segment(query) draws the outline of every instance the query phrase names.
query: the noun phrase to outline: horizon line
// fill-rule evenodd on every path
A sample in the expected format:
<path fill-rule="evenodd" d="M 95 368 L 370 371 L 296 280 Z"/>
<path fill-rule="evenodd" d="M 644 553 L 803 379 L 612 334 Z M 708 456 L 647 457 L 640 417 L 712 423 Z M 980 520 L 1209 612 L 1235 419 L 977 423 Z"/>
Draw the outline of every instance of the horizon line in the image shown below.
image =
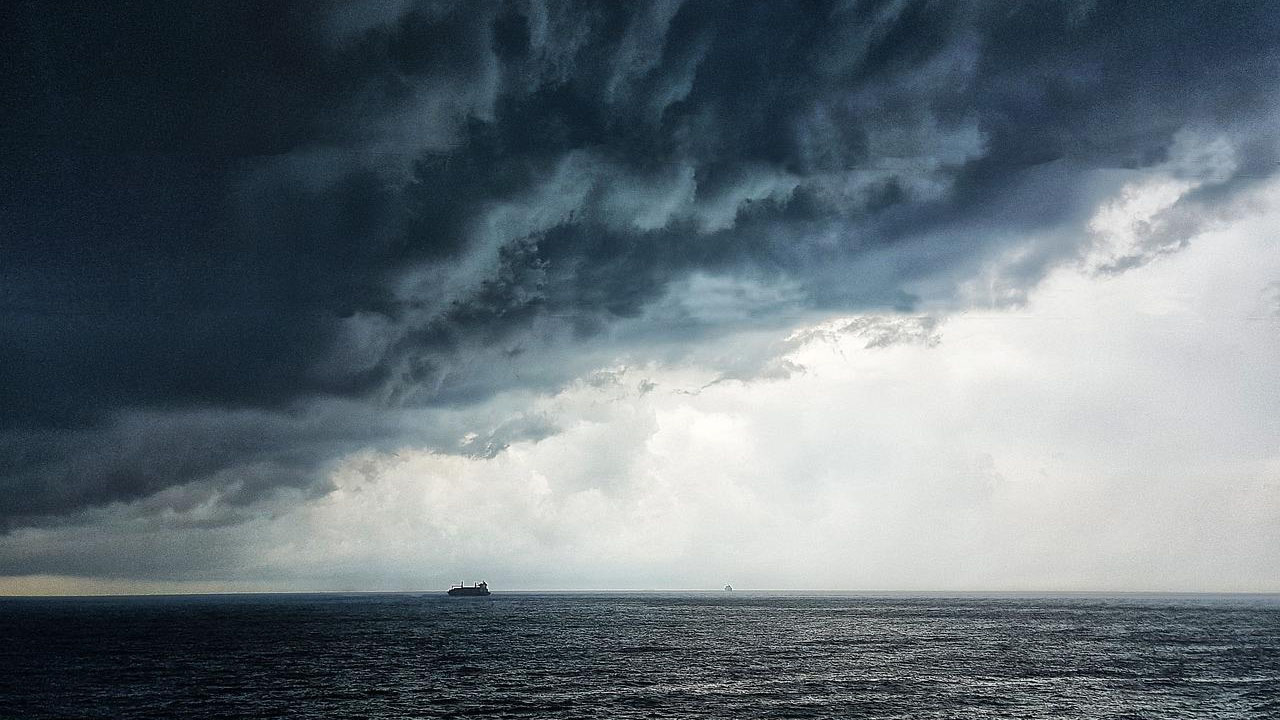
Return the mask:
<path fill-rule="evenodd" d="M 654 594 L 687 593 L 726 595 L 738 593 L 749 594 L 801 594 L 898 595 L 920 595 L 943 596 L 950 595 L 987 596 L 1015 595 L 1056 596 L 1091 595 L 1098 596 L 1167 596 L 1190 595 L 1219 596 L 1280 596 L 1280 590 L 1173 590 L 1057 589 L 831 589 L 809 588 L 734 588 L 730 590 L 714 588 L 518 588 L 491 590 L 491 595 L 544 594 Z M 399 595 L 446 596 L 447 590 L 432 589 L 388 590 L 324 589 L 320 590 L 241 590 L 174 592 L 120 592 L 63 594 L 57 593 L 0 593 L 0 599 L 42 598 L 53 599 L 86 598 L 242 596 L 277 595 Z"/>

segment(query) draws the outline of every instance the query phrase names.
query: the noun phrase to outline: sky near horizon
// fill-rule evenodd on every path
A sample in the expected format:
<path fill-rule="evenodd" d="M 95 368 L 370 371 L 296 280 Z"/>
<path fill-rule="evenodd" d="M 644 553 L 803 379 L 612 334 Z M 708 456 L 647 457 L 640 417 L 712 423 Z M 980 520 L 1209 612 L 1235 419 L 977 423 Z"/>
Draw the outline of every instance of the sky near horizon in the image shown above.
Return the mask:
<path fill-rule="evenodd" d="M 4 177 L 0 207 L 0 594 L 435 589 L 483 577 L 496 589 L 718 588 L 929 590 L 1280 591 L 1280 13 L 1266 3 L 992 2 L 364 2 L 10 4 L 4 10 Z"/>

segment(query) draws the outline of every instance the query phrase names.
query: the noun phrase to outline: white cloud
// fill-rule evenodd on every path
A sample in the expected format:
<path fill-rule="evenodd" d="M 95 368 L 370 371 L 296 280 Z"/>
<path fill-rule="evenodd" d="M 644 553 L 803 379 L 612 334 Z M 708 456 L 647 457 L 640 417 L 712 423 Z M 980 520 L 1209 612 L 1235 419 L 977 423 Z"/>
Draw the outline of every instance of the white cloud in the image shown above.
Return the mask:
<path fill-rule="evenodd" d="M 335 476 L 340 489 L 275 528 L 300 542 L 274 558 L 279 567 L 385 568 L 393 576 L 414 568 L 436 582 L 481 573 L 504 586 L 715 587 L 982 588 L 1276 589 L 1280 584 L 1280 381 L 1272 369 L 1280 354 L 1276 325 L 1249 313 L 1280 267 L 1280 249 L 1268 235 L 1280 213 L 1272 211 L 1198 237 L 1190 248 L 1127 274 L 1093 277 L 1068 268 L 1054 272 L 1019 310 L 952 317 L 941 341 L 869 346 L 864 333 L 806 329 L 786 359 L 808 369 L 781 379 L 715 384 L 692 396 L 677 390 L 704 387 L 713 374 L 704 369 L 667 365 L 612 371 L 627 379 L 607 386 L 585 381 L 537 403 L 566 430 L 542 441 L 518 442 L 487 461 L 402 450 L 397 458 L 360 455 Z M 648 393 L 629 390 L 640 377 L 658 386 Z M 352 471 L 373 463 L 374 474 Z"/>
<path fill-rule="evenodd" d="M 1119 195 L 1099 208 L 1088 225 L 1093 241 L 1084 258 L 1084 266 L 1092 272 L 1122 270 L 1157 256 L 1177 251 L 1199 230 L 1205 211 L 1179 207 L 1180 203 L 1194 190 L 1203 186 L 1219 184 L 1231 178 L 1239 167 L 1235 149 L 1225 137 L 1218 136 L 1209 138 L 1184 130 L 1176 135 L 1167 161 L 1141 173 L 1131 182 L 1125 185 Z"/>

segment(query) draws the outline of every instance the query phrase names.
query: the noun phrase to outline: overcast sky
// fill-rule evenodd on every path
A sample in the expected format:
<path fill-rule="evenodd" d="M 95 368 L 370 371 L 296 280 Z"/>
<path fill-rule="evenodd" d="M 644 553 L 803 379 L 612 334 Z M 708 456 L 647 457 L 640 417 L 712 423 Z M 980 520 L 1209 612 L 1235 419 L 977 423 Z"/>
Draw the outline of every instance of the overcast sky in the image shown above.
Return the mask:
<path fill-rule="evenodd" d="M 1280 15 L 1270 3 L 998 2 L 424 2 L 156 2 L 13 2 L 4 7 L 0 100 L 5 123 L 0 212 L 0 593 L 338 589 L 419 590 L 484 577 L 496 588 L 717 588 L 1280 591 Z"/>

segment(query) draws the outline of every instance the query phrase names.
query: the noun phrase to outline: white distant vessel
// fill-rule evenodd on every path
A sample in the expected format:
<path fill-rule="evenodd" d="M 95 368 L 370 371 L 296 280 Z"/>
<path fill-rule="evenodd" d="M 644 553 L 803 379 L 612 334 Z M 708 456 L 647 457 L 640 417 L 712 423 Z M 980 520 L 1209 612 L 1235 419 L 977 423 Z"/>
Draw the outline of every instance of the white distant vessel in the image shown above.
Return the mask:
<path fill-rule="evenodd" d="M 469 587 L 461 584 L 451 587 L 448 591 L 448 595 L 453 596 L 484 596 L 491 595 L 486 582 L 481 581 L 475 585 Z"/>
<path fill-rule="evenodd" d="M 731 586 L 733 585 L 726 584 L 723 589 L 723 590 L 727 592 L 731 592 L 735 589 Z"/>

